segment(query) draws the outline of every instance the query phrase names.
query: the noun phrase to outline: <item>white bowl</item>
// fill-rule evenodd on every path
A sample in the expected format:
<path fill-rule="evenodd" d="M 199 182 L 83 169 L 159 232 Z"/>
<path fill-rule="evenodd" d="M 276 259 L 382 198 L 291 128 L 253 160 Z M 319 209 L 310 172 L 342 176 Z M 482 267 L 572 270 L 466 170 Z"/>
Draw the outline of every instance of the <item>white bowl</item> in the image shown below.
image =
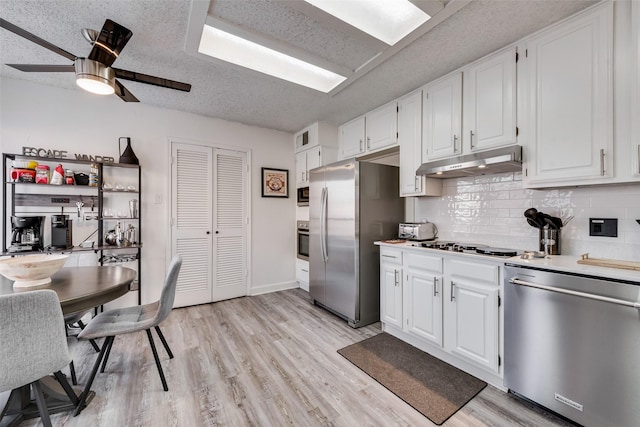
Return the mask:
<path fill-rule="evenodd" d="M 40 286 L 51 282 L 51 276 L 55 274 L 64 264 L 69 256 L 58 254 L 54 255 L 40 254 L 34 254 L 2 259 L 0 261 L 0 274 L 14 281 L 14 287 L 21 287 Z"/>

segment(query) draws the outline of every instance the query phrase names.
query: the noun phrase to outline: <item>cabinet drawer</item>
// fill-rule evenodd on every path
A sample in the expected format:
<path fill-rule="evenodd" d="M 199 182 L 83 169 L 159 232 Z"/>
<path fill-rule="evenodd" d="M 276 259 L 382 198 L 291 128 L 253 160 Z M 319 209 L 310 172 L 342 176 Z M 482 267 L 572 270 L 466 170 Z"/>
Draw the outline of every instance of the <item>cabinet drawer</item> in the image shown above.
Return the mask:
<path fill-rule="evenodd" d="M 382 246 L 380 248 L 381 262 L 393 263 L 398 264 L 402 264 L 402 259 L 403 255 L 402 250 L 389 248 Z"/>
<path fill-rule="evenodd" d="M 405 256 L 408 267 L 412 269 L 423 270 L 432 272 L 442 274 L 443 270 L 443 258 L 440 256 L 438 256 L 409 252 Z"/>
<path fill-rule="evenodd" d="M 309 263 L 310 262 L 298 259 L 296 261 L 296 280 L 301 281 L 308 283 L 309 281 Z"/>
<path fill-rule="evenodd" d="M 488 282 L 490 284 L 499 285 L 499 266 L 458 260 L 450 260 L 448 264 L 448 271 L 450 271 L 451 276 L 469 278 L 477 282 L 478 281 Z"/>

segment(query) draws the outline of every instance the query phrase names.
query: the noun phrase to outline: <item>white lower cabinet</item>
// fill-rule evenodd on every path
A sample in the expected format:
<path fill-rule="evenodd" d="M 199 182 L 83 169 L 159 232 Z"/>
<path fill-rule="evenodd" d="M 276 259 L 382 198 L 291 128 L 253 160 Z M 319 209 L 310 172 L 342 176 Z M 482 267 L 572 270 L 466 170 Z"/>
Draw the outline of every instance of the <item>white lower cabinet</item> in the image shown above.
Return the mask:
<path fill-rule="evenodd" d="M 397 250 L 386 248 L 381 248 L 381 255 L 380 264 L 381 274 L 380 281 L 381 293 L 380 297 L 381 301 L 381 321 L 401 328 L 403 324 L 402 271 L 402 258 L 403 254 L 401 250 Z"/>
<path fill-rule="evenodd" d="M 425 249 L 392 247 L 381 245 L 381 321 L 385 331 L 449 363 L 497 386 L 502 387 L 501 350 L 502 346 L 501 331 L 501 310 L 500 303 L 502 272 L 501 267 L 502 263 L 467 255 L 442 254 L 438 251 Z"/>
<path fill-rule="evenodd" d="M 443 258 L 438 256 L 414 253 L 409 252 L 404 255 L 405 264 L 404 268 L 406 280 L 403 295 L 403 306 L 407 308 L 404 313 L 405 319 L 404 329 L 408 333 L 441 346 L 443 342 L 442 317 L 442 310 Z"/>
<path fill-rule="evenodd" d="M 448 297 L 445 310 L 447 329 L 446 349 L 470 362 L 495 372 L 499 371 L 499 316 L 500 270 L 499 266 L 458 260 L 448 260 L 446 282 L 448 286 Z"/>
<path fill-rule="evenodd" d="M 296 279 L 300 287 L 301 288 L 306 291 L 309 291 L 309 262 L 305 260 L 300 259 L 296 259 Z"/>

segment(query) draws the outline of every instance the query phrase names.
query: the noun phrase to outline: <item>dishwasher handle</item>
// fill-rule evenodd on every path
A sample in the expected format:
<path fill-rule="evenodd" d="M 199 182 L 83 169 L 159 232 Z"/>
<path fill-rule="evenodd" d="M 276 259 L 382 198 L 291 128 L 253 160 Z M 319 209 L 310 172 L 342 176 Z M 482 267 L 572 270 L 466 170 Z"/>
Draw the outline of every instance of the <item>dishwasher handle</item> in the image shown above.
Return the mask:
<path fill-rule="evenodd" d="M 521 280 L 517 278 L 511 278 L 508 283 L 530 287 L 543 290 L 585 298 L 598 301 L 611 303 L 630 307 L 640 309 L 640 302 L 635 302 L 624 300 L 607 297 L 575 291 L 567 289 L 552 287 Z"/>

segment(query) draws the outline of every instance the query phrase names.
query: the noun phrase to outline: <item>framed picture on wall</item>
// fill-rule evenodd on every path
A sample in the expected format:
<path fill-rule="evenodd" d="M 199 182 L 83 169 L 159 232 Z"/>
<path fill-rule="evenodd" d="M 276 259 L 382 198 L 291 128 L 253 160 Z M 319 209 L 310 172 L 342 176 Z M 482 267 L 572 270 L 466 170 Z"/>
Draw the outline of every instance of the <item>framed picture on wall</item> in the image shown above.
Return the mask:
<path fill-rule="evenodd" d="M 288 170 L 280 169 L 268 168 L 262 167 L 262 197 L 276 197 L 287 198 L 289 197 L 288 186 Z"/>

